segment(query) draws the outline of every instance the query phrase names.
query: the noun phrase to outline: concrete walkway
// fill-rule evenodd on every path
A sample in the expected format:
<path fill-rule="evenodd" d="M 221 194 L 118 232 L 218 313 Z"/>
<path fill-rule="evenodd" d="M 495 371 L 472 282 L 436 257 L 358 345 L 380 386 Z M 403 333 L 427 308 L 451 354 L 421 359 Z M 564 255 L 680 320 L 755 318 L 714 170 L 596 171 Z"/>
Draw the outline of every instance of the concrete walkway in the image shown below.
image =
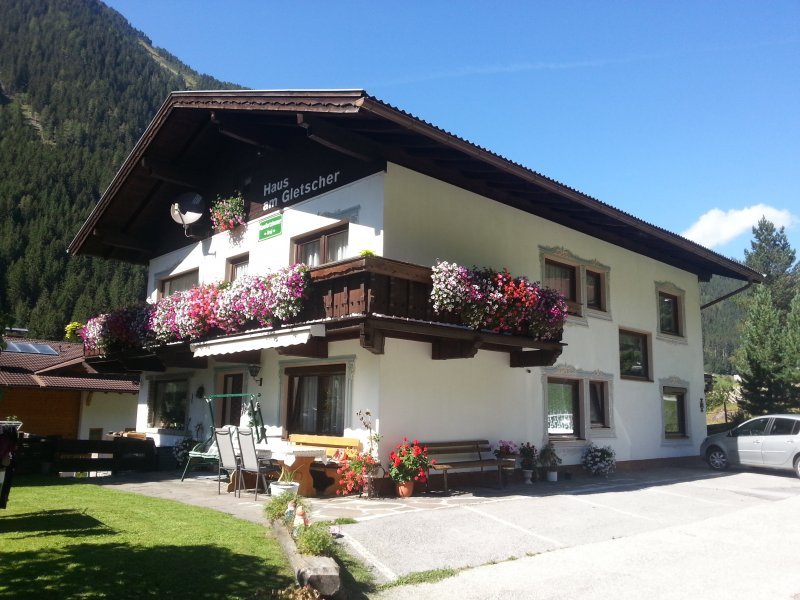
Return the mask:
<path fill-rule="evenodd" d="M 644 472 L 615 474 L 606 479 L 579 476 L 559 483 L 512 484 L 503 489 L 473 488 L 448 495 L 418 495 L 408 499 L 373 499 L 345 497 L 311 500 L 314 520 L 352 517 L 358 522 L 338 528 L 350 551 L 371 566 L 378 581 L 390 581 L 408 573 L 445 568 L 461 570 L 456 576 L 435 584 L 394 587 L 374 597 L 384 599 L 419 597 L 454 598 L 638 598 L 649 595 L 651 599 L 699 597 L 732 599 L 762 597 L 800 600 L 800 556 L 795 550 L 800 531 L 800 478 L 763 471 L 731 471 L 721 474 L 700 467 L 660 468 Z M 268 497 L 218 495 L 216 478 L 200 474 L 179 482 L 179 474 L 157 474 L 158 478 L 127 475 L 97 481 L 120 489 L 211 508 L 263 524 L 263 506 Z M 736 573 L 750 573 L 742 582 Z"/>

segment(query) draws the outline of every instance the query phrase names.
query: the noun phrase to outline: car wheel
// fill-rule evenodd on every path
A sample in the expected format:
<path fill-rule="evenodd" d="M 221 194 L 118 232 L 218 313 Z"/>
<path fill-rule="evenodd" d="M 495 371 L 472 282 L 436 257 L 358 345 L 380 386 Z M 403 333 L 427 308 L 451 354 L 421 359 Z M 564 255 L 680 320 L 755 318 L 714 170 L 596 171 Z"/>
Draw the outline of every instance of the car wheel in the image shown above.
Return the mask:
<path fill-rule="evenodd" d="M 800 456 L 797 456 L 794 461 L 794 469 L 795 473 L 799 478 L 800 476 Z"/>
<path fill-rule="evenodd" d="M 715 470 L 725 470 L 729 465 L 725 451 L 720 448 L 715 446 L 709 449 L 706 454 L 706 461 L 711 468 Z"/>

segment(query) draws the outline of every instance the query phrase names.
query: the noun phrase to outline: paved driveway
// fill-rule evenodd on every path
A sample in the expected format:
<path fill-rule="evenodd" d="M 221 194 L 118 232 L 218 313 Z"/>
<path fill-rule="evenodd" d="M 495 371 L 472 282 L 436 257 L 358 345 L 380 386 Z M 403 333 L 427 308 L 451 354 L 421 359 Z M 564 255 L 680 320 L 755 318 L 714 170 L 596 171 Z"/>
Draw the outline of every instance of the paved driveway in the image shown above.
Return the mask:
<path fill-rule="evenodd" d="M 467 568 L 455 577 L 433 584 L 392 588 L 375 598 L 540 598 L 544 599 L 601 598 L 721 598 L 775 598 L 800 599 L 800 479 L 788 475 L 749 471 L 733 471 L 721 474 L 692 468 L 655 470 L 645 474 L 617 475 L 607 480 L 584 479 L 559 485 L 559 489 L 551 493 L 544 482 L 537 483 L 527 492 L 441 509 L 387 516 L 342 528 L 346 539 L 353 549 L 375 565 L 378 573 L 386 578 L 434 568 Z"/>

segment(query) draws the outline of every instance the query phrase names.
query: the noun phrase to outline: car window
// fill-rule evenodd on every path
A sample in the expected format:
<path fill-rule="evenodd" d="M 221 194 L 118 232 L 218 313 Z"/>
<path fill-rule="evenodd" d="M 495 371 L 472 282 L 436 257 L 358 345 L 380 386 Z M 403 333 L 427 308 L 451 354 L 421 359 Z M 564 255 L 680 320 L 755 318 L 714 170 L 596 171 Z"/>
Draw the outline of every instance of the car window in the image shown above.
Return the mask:
<path fill-rule="evenodd" d="M 745 423 L 735 429 L 735 436 L 751 436 L 764 435 L 769 419 L 765 417 L 753 420 Z"/>
<path fill-rule="evenodd" d="M 770 435 L 792 435 L 796 432 L 798 427 L 800 427 L 800 420 L 785 418 L 775 418 L 770 429 Z"/>

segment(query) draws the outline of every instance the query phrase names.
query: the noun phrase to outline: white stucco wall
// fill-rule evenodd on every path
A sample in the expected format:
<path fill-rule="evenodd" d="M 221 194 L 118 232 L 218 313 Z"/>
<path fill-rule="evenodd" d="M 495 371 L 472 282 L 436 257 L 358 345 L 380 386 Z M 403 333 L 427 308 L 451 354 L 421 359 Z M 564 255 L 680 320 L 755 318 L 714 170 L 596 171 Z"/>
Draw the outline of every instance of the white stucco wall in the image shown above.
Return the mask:
<path fill-rule="evenodd" d="M 136 394 L 108 392 L 82 392 L 80 420 L 78 439 L 89 439 L 89 430 L 95 428 L 102 428 L 104 435 L 111 431 L 123 431 L 127 428 L 136 427 L 138 398 Z"/>
<path fill-rule="evenodd" d="M 291 238 L 336 223 L 339 219 L 322 215 L 353 209 L 357 212 L 357 223 L 351 222 L 349 228 L 348 251 L 351 256 L 357 256 L 362 250 L 370 250 L 379 255 L 383 254 L 383 187 L 385 174 L 381 172 L 287 208 L 283 212 L 283 222 L 281 235 L 262 241 L 258 240 L 259 220 L 254 220 L 232 232 L 218 233 L 207 239 L 158 257 L 151 261 L 148 274 L 148 301 L 156 301 L 159 280 L 199 268 L 200 283 L 211 283 L 225 279 L 228 259 L 248 253 L 250 273 L 261 273 L 289 265 L 291 257 Z"/>
<path fill-rule="evenodd" d="M 568 369 L 612 375 L 613 436 L 596 440 L 614 447 L 620 460 L 696 454 L 705 432 L 705 415 L 699 411 L 699 401 L 703 394 L 702 347 L 699 304 L 699 284 L 695 275 L 550 222 L 390 163 L 386 180 L 384 256 L 421 264 L 432 264 L 438 259 L 499 269 L 506 266 L 514 275 L 526 275 L 533 280 L 542 280 L 542 248 L 563 248 L 584 262 L 595 261 L 609 269 L 608 315 L 569 319 L 563 339 L 567 346 L 556 364 Z M 620 379 L 618 334 L 621 328 L 650 334 L 651 344 L 652 382 Z M 685 337 L 679 342 L 657 334 L 657 282 L 670 284 L 684 291 Z M 663 381 L 687 388 L 687 439 L 664 440 L 660 385 Z M 498 382 L 491 378 L 501 396 L 528 394 L 527 405 L 539 398 L 535 422 L 544 420 L 542 369 L 531 369 L 534 381 L 526 390 L 517 383 L 519 369 L 498 368 Z M 467 365 L 464 376 L 469 379 L 472 368 L 479 374 L 476 390 L 482 389 L 481 382 L 494 370 L 482 366 L 484 351 L 479 351 L 476 358 L 462 361 Z M 514 423 L 526 408 L 520 406 L 496 412 L 498 420 Z M 447 374 L 455 367 L 429 360 L 427 364 L 438 373 Z M 480 392 L 472 396 L 472 406 L 480 405 Z M 414 366 L 415 380 L 424 364 Z M 382 389 L 382 406 L 387 393 L 388 383 Z M 491 416 L 483 430 L 493 429 Z M 476 421 L 480 422 L 483 411 L 479 409 Z M 463 419 L 467 429 L 476 427 Z M 545 429 L 533 423 L 531 430 Z M 446 377 L 456 383 L 460 377 Z M 568 451 L 576 460 L 579 453 Z M 508 361 L 507 355 L 496 360 Z"/>
<path fill-rule="evenodd" d="M 159 278 L 200 267 L 200 281 L 207 282 L 223 279 L 227 259 L 250 251 L 251 273 L 283 266 L 289 263 L 291 238 L 336 221 L 320 215 L 358 207 L 358 223 L 350 225 L 350 255 L 367 249 L 391 258 L 429 266 L 438 258 L 470 265 L 507 268 L 514 274 L 541 280 L 543 249 L 561 248 L 583 263 L 596 263 L 608 269 L 608 313 L 568 319 L 563 340 L 567 345 L 554 368 L 510 368 L 508 354 L 479 350 L 475 358 L 432 361 L 430 344 L 387 338 L 384 355 L 375 355 L 361 348 L 357 340 L 330 343 L 328 362 L 346 362 L 349 366 L 345 436 L 366 437 L 356 416 L 358 410 L 370 410 L 377 431 L 383 436 L 380 448 L 383 460 L 403 436 L 432 440 L 468 438 L 508 439 L 540 445 L 546 440 L 545 382 L 548 375 L 580 372 L 608 379 L 611 398 L 613 429 L 599 432 L 588 430 L 586 438 L 615 447 L 619 461 L 696 454 L 705 431 L 705 419 L 699 408 L 703 382 L 698 280 L 694 275 L 389 163 L 386 171 L 284 210 L 283 235 L 258 243 L 258 223 L 250 223 L 238 241 L 227 232 L 152 261 L 149 282 L 152 300 Z M 259 387 L 245 372 L 245 392 L 257 392 L 269 435 L 281 434 L 283 421 L 284 367 L 321 362 L 278 355 L 273 349 L 261 352 L 263 384 Z M 620 379 L 618 335 L 621 328 L 650 335 L 652 374 L 650 382 Z M 682 290 L 685 336 L 681 340 L 657 335 L 657 282 Z M 686 388 L 688 437 L 678 440 L 664 440 L 661 389 L 664 383 Z M 202 384 L 207 394 L 218 393 L 219 373 L 246 366 L 209 361 L 209 368 L 201 371 L 172 370 L 156 376 L 187 374 L 192 394 Z M 195 435 L 195 424 L 209 422 L 206 405 L 194 397 L 190 405 L 190 434 Z M 145 431 L 149 378 L 143 378 L 136 427 Z M 560 448 L 566 464 L 578 463 L 583 440 Z"/>

